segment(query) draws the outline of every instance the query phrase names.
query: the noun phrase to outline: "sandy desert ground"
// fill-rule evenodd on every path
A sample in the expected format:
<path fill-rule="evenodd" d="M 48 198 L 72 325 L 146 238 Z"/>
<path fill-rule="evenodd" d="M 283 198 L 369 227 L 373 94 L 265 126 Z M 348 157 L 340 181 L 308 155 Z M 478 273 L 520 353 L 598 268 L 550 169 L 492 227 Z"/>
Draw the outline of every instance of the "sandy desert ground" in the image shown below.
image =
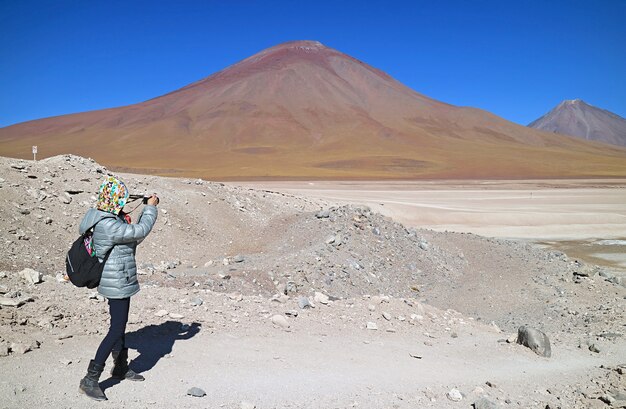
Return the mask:
<path fill-rule="evenodd" d="M 80 218 L 94 203 L 98 185 L 108 170 L 90 159 L 64 155 L 35 162 L 0 157 L 0 408 L 48 407 L 65 408 L 275 408 L 605 408 L 626 406 L 626 288 L 617 268 L 585 262 L 568 254 L 524 241 L 411 227 L 376 211 L 394 210 L 383 185 L 369 191 L 370 207 L 359 204 L 341 205 L 345 198 L 296 195 L 270 186 L 255 189 L 200 180 L 121 174 L 133 193 L 158 192 L 161 198 L 158 223 L 137 254 L 142 290 L 132 300 L 127 339 L 133 366 L 147 378 L 143 383 L 116 382 L 105 373 L 100 382 L 110 400 L 96 405 L 78 393 L 78 383 L 108 326 L 107 302 L 90 290 L 77 288 L 60 279 L 66 250 L 74 239 Z M 522 200 L 524 194 L 490 186 L 463 190 L 456 187 L 430 185 L 421 196 L 435 223 L 443 208 L 456 206 L 467 217 L 473 207 L 453 200 L 455 195 L 479 191 L 471 194 L 514 221 L 516 212 L 505 206 Z M 607 194 L 596 201 L 599 215 L 594 229 L 611 224 L 622 211 L 612 194 L 623 189 L 606 185 L 583 188 Z M 518 328 L 523 325 L 545 332 L 550 340 L 552 357 L 543 357 L 516 342 Z M 548 194 L 553 187 L 534 190 L 529 213 L 550 221 L 532 201 L 537 195 L 548 208 L 559 208 L 562 199 Z M 577 189 L 564 189 L 579 215 L 584 213 L 584 200 L 594 200 L 591 192 L 576 196 Z M 419 191 L 412 188 L 401 204 L 406 209 Z M 205 397 L 192 397 L 186 393 L 194 386 L 205 390 Z M 437 191 L 446 192 L 448 204 L 437 203 Z M 493 225 L 506 229 L 503 217 Z M 141 207 L 130 214 L 136 219 Z"/>

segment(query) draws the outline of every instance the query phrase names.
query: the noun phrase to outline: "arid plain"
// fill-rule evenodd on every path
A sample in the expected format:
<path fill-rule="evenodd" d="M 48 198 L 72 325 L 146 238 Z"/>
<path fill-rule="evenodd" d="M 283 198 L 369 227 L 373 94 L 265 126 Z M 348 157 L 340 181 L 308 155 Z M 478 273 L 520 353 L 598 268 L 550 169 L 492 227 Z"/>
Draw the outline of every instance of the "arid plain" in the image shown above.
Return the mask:
<path fill-rule="evenodd" d="M 431 229 L 439 231 L 469 232 L 484 236 L 528 241 L 562 251 L 572 257 L 578 257 L 588 262 L 611 267 L 626 271 L 626 179 L 604 179 L 597 180 L 456 181 L 372 182 L 251 182 L 238 185 L 289 193 L 326 200 L 330 203 L 353 204 L 363 204 L 407 226 Z"/>

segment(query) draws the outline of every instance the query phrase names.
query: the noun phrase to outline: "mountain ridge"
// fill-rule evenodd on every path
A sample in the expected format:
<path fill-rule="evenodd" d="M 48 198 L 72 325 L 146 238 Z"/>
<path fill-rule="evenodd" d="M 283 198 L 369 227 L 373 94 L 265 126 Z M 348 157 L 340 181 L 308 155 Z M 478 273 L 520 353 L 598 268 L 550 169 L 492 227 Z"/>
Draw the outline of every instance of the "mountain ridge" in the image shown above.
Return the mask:
<path fill-rule="evenodd" d="M 67 152 L 92 157 L 112 168 L 166 175 L 182 175 L 222 180 L 295 179 L 350 179 L 491 178 L 620 177 L 626 175 L 626 150 L 580 141 L 573 138 L 538 131 L 512 123 L 480 109 L 454 106 L 423 95 L 405 86 L 385 73 L 341 52 L 312 41 L 295 41 L 274 46 L 177 90 L 133 105 L 42 119 L 0 128 L 0 155 L 29 158 L 31 145 L 38 145 L 40 154 L 46 157 Z"/>

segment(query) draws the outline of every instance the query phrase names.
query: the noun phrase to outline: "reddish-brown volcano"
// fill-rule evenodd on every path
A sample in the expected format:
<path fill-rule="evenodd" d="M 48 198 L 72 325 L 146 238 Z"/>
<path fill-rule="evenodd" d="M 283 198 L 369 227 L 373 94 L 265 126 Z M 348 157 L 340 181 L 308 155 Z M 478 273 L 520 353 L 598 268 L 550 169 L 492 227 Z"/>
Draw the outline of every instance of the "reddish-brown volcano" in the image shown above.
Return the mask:
<path fill-rule="evenodd" d="M 626 176 L 626 150 L 547 133 L 519 126 L 484 111 L 445 104 L 416 93 L 380 71 L 344 54 L 313 41 L 296 41 L 272 47 L 206 78 L 169 94 L 136 105 L 31 121 L 0 129 L 0 155 L 30 158 L 31 145 L 38 145 L 40 156 L 73 153 L 94 158 L 107 166 L 133 171 L 220 179 L 295 178 L 323 179 L 428 178 L 521 178 Z"/>

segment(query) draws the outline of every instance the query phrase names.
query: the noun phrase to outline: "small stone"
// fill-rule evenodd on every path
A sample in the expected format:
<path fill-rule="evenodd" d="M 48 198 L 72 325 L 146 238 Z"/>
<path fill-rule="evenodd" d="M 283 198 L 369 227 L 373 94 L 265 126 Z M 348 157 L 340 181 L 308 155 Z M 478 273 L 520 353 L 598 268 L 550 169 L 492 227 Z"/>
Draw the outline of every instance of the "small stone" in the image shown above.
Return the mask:
<path fill-rule="evenodd" d="M 296 310 L 290 310 L 285 312 L 285 315 L 293 317 L 297 317 L 298 315 L 298 311 Z"/>
<path fill-rule="evenodd" d="M 104 301 L 104 297 L 97 292 L 96 291 L 92 291 L 89 296 L 89 299 L 94 299 L 99 302 L 100 302 Z"/>
<path fill-rule="evenodd" d="M 425 251 L 427 251 L 429 248 L 430 247 L 428 242 L 425 241 L 421 241 L 419 244 L 419 248 Z"/>
<path fill-rule="evenodd" d="M 31 351 L 31 347 L 27 345 L 20 343 L 12 343 L 10 347 L 11 352 L 15 354 L 24 354 L 30 351 Z"/>
<path fill-rule="evenodd" d="M 391 321 L 392 317 L 391 314 L 387 313 L 388 312 L 383 312 L 382 315 L 385 320 L 390 321 Z"/>
<path fill-rule="evenodd" d="M 599 348 L 594 344 L 592 344 L 588 346 L 589 351 L 596 353 L 600 353 L 601 352 Z"/>
<path fill-rule="evenodd" d="M 27 283 L 32 284 L 37 284 L 42 282 L 43 275 L 39 272 L 29 268 L 24 268 L 19 274 Z"/>
<path fill-rule="evenodd" d="M 463 397 L 461 393 L 458 389 L 451 389 L 446 395 L 448 399 L 452 400 L 450 401 L 458 402 L 462 400 L 464 398 Z"/>
<path fill-rule="evenodd" d="M 334 235 L 330 235 L 325 238 L 325 243 L 327 244 L 331 244 L 335 242 L 336 238 Z"/>
<path fill-rule="evenodd" d="M 306 297 L 299 297 L 298 302 L 299 307 L 302 309 L 310 308 L 312 307 L 310 302 L 308 298 Z"/>
<path fill-rule="evenodd" d="M 282 293 L 286 295 L 287 295 L 291 293 L 296 293 L 297 291 L 297 284 L 293 281 L 288 281 L 284 286 Z"/>
<path fill-rule="evenodd" d="M 366 329 L 369 330 L 377 330 L 378 328 L 376 323 L 372 322 L 367 322 L 366 325 Z"/>
<path fill-rule="evenodd" d="M 282 315 L 275 315 L 271 317 L 271 322 L 275 325 L 285 329 L 289 327 L 289 324 L 286 318 Z"/>
<path fill-rule="evenodd" d="M 236 263 L 240 263 L 244 261 L 244 256 L 243 256 L 239 254 L 233 257 L 233 261 Z"/>
<path fill-rule="evenodd" d="M 212 260 L 209 261 L 204 264 L 204 267 L 209 267 L 213 265 L 214 263 L 214 261 Z"/>
<path fill-rule="evenodd" d="M 376 306 L 372 304 L 369 304 L 368 306 L 368 310 L 372 312 L 376 310 Z"/>
<path fill-rule="evenodd" d="M 191 300 L 190 303 L 193 306 L 201 306 L 203 304 L 203 300 L 200 298 L 196 297 Z"/>
<path fill-rule="evenodd" d="M 60 283 L 65 283 L 70 282 L 69 279 L 69 277 L 65 274 L 61 273 L 57 273 L 55 277 L 56 281 Z"/>
<path fill-rule="evenodd" d="M 26 302 L 33 301 L 32 297 L 18 298 L 0 297 L 0 306 L 4 306 L 19 307 L 25 304 Z"/>
<path fill-rule="evenodd" d="M 228 295 L 229 299 L 235 301 L 239 302 L 243 300 L 243 295 L 240 293 L 233 293 Z"/>
<path fill-rule="evenodd" d="M 5 357 L 9 355 L 9 346 L 5 344 L 0 344 L 0 357 Z"/>
<path fill-rule="evenodd" d="M 252 403 L 247 401 L 242 401 L 240 404 L 240 409 L 255 409 L 256 407 L 257 406 Z"/>
<path fill-rule="evenodd" d="M 496 409 L 499 407 L 496 403 L 485 397 L 481 397 L 476 401 L 473 404 L 474 409 Z"/>
<path fill-rule="evenodd" d="M 315 216 L 319 219 L 328 218 L 330 217 L 330 211 L 328 210 L 322 210 L 318 212 L 317 212 Z"/>
<path fill-rule="evenodd" d="M 168 311 L 164 310 L 160 310 L 155 313 L 155 316 L 159 317 L 163 317 L 167 315 L 168 313 Z"/>
<path fill-rule="evenodd" d="M 329 303 L 329 297 L 326 295 L 320 292 L 315 292 L 314 299 L 315 302 L 318 302 L 325 305 Z"/>
<path fill-rule="evenodd" d="M 170 318 L 175 319 L 180 319 L 184 318 L 184 315 L 176 313 L 170 313 L 169 316 Z"/>
<path fill-rule="evenodd" d="M 546 334 L 540 331 L 535 329 L 523 326 L 518 329 L 517 343 L 525 346 L 531 349 L 537 354 L 541 356 L 547 357 L 551 357 L 551 349 L 549 340 Z"/>
<path fill-rule="evenodd" d="M 192 387 L 187 391 L 187 395 L 197 397 L 202 397 L 206 395 L 206 392 L 203 390 L 197 387 Z"/>

